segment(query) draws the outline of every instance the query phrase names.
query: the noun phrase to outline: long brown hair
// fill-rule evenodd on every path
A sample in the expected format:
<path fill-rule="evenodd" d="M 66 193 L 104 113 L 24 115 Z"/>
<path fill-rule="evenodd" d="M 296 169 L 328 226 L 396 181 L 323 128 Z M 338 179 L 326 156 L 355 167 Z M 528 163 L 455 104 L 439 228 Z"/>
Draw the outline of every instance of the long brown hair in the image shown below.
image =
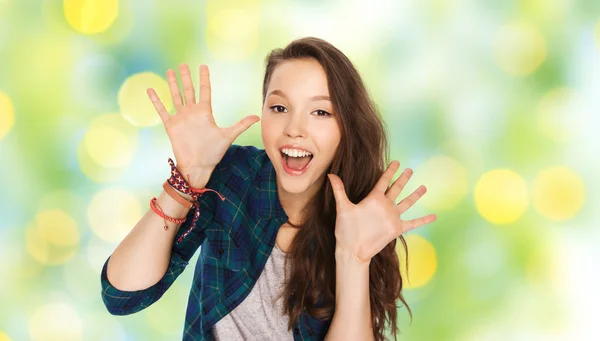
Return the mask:
<path fill-rule="evenodd" d="M 272 50 L 266 57 L 266 68 L 263 85 L 263 105 L 272 73 L 279 63 L 287 60 L 313 58 L 321 64 L 325 71 L 333 108 L 341 128 L 341 140 L 328 173 L 336 174 L 343 180 L 348 197 L 353 203 L 357 203 L 367 196 L 381 176 L 389 160 L 389 148 L 386 127 L 375 105 L 370 98 L 359 74 L 347 57 L 330 43 L 316 37 L 306 37 L 293 41 L 285 47 Z M 291 275 L 282 293 L 283 298 L 293 296 L 295 300 L 284 300 L 284 309 L 289 316 L 289 330 L 294 326 L 304 308 L 313 317 L 323 320 L 331 319 L 334 313 L 336 280 L 335 239 L 336 206 L 331 185 L 327 179 L 304 209 L 305 220 L 296 234 L 288 252 L 288 259 L 291 263 Z M 398 255 L 395 250 L 396 242 L 395 238 L 371 260 L 369 271 L 371 313 L 374 336 L 377 341 L 384 340 L 384 330 L 387 319 L 395 339 L 397 333 L 397 298 L 406 306 L 412 320 L 412 311 L 401 294 L 402 286 Z M 406 241 L 400 236 L 404 249 L 408 255 Z"/>

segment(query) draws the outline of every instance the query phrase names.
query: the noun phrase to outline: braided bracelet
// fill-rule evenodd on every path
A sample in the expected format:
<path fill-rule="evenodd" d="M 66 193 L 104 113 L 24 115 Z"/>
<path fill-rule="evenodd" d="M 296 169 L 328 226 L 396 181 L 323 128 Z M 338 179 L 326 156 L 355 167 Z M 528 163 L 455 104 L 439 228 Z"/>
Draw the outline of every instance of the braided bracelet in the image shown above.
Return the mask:
<path fill-rule="evenodd" d="M 206 192 L 210 191 L 214 192 L 218 194 L 223 202 L 226 198 L 216 191 L 211 189 L 205 188 L 200 189 L 198 188 L 193 188 L 184 178 L 176 167 L 172 159 L 170 158 L 168 159 L 171 169 L 171 177 L 167 181 L 171 186 L 181 192 L 189 195 L 193 198 L 194 202 L 197 202 L 199 195 Z M 195 226 L 200 214 L 200 205 L 195 203 L 195 209 L 192 222 L 189 229 L 177 239 L 178 245 L 192 230 Z M 189 181 L 189 173 L 188 176 Z"/>
<path fill-rule="evenodd" d="M 171 217 L 165 214 L 161 207 L 160 207 L 156 201 L 157 199 L 158 198 L 154 197 L 150 200 L 150 206 L 154 212 L 165 220 L 164 223 L 165 223 L 164 228 L 165 230 L 169 229 L 166 222 L 167 220 L 174 223 L 181 224 L 186 221 L 186 217 L 180 219 Z"/>

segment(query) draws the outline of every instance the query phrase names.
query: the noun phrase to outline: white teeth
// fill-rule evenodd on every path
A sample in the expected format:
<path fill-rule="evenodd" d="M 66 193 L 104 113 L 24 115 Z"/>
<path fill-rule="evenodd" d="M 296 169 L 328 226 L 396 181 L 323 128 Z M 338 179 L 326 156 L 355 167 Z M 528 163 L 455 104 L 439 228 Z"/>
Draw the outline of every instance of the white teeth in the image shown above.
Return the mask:
<path fill-rule="evenodd" d="M 280 150 L 285 154 L 292 157 L 303 157 L 312 155 L 312 154 L 306 151 L 295 149 L 282 148 L 284 149 Z"/>

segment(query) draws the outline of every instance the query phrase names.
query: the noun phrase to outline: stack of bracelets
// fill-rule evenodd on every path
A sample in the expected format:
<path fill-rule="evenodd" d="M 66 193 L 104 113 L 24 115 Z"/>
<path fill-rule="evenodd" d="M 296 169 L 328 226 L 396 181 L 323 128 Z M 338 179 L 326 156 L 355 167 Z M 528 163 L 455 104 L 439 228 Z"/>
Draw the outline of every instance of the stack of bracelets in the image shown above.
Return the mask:
<path fill-rule="evenodd" d="M 198 198 L 202 193 L 210 191 L 217 193 L 223 202 L 226 199 L 219 193 L 211 189 L 205 188 L 200 189 L 191 187 L 176 167 L 172 159 L 170 157 L 168 161 L 171 167 L 171 177 L 162 185 L 165 192 L 180 204 L 189 209 L 195 209 L 194 216 L 189 229 L 177 239 L 177 244 L 190 233 L 199 217 L 200 213 L 199 207 Z M 167 221 L 179 224 L 185 223 L 187 217 L 181 218 L 177 218 L 171 217 L 165 214 L 156 201 L 156 197 L 153 197 L 150 201 L 150 206 L 155 213 L 164 219 L 164 229 L 168 230 Z M 193 201 L 190 201 L 177 193 L 174 189 L 191 196 Z M 188 181 L 190 181 L 189 174 L 188 175 Z"/>

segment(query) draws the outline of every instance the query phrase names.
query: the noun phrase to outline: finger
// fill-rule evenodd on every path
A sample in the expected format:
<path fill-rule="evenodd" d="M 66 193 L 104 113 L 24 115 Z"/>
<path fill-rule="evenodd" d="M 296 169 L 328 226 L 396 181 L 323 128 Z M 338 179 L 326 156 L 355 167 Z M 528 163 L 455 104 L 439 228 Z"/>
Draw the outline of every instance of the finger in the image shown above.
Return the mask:
<path fill-rule="evenodd" d="M 388 166 L 386 170 L 383 173 L 379 180 L 374 187 L 374 190 L 379 191 L 383 193 L 387 190 L 390 182 L 400 165 L 398 161 L 392 161 Z"/>
<path fill-rule="evenodd" d="M 427 190 L 425 186 L 421 185 L 407 197 L 398 203 L 397 206 L 400 213 L 406 212 L 405 211 L 409 208 L 420 198 L 425 194 Z"/>
<path fill-rule="evenodd" d="M 260 120 L 260 119 L 261 118 L 256 115 L 251 115 L 244 118 L 237 123 L 232 126 L 228 128 L 226 128 L 226 133 L 230 138 L 232 141 L 236 139 L 239 135 L 245 131 L 252 125 Z"/>
<path fill-rule="evenodd" d="M 161 101 L 158 96 L 154 89 L 148 87 L 147 92 L 147 93 L 154 106 L 160 117 L 164 125 L 168 119 L 169 119 L 170 115 Z"/>
<path fill-rule="evenodd" d="M 416 228 L 432 222 L 436 220 L 437 216 L 434 214 L 429 214 L 429 215 L 422 217 L 406 221 L 403 221 L 402 226 L 403 231 L 401 232 L 403 233 Z"/>
<path fill-rule="evenodd" d="M 345 187 L 340 177 L 334 174 L 327 174 L 332 187 L 335 200 L 337 208 L 343 207 L 351 203 L 349 200 L 345 191 Z"/>
<path fill-rule="evenodd" d="M 210 75 L 209 70 L 207 65 L 202 64 L 199 68 L 200 70 L 200 74 L 199 97 L 199 102 L 207 105 L 211 108 L 211 90 Z"/>
<path fill-rule="evenodd" d="M 188 65 L 183 63 L 179 65 L 180 74 L 182 81 L 184 96 L 186 104 L 195 103 L 196 101 L 195 96 L 195 92 L 190 74 L 190 71 Z"/>
<path fill-rule="evenodd" d="M 183 105 L 182 100 L 177 81 L 175 72 L 171 69 L 169 69 L 166 73 L 169 87 L 173 103 L 177 111 L 179 111 L 180 107 Z"/>
<path fill-rule="evenodd" d="M 412 169 L 408 168 L 404 170 L 400 176 L 392 185 L 387 191 L 385 196 L 394 202 L 395 202 L 401 192 L 411 177 L 413 173 Z"/>

